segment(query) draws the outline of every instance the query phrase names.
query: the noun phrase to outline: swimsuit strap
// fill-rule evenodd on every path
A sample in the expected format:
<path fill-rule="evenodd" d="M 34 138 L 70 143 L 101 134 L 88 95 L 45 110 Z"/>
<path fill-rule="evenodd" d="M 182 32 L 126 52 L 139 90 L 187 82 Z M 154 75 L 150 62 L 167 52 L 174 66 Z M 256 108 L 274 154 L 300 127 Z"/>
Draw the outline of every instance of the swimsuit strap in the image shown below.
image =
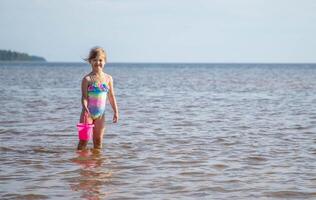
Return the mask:
<path fill-rule="evenodd" d="M 95 80 L 93 75 L 90 75 L 91 83 L 92 84 L 95 82 L 97 81 Z"/>

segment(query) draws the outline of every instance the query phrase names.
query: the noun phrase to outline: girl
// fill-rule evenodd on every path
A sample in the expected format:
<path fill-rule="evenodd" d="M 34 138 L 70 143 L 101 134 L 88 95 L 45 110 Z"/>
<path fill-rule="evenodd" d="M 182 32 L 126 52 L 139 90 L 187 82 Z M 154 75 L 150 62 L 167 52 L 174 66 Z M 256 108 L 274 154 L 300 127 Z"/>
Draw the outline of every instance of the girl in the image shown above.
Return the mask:
<path fill-rule="evenodd" d="M 84 119 L 88 123 L 94 123 L 93 134 L 93 139 L 94 149 L 101 149 L 103 141 L 103 136 L 105 129 L 105 110 L 106 98 L 108 97 L 110 103 L 114 112 L 113 123 L 117 123 L 119 118 L 117 105 L 114 91 L 113 86 L 113 81 L 112 77 L 108 74 L 104 73 L 103 71 L 107 58 L 105 51 L 99 47 L 95 47 L 90 50 L 89 56 L 86 60 L 91 64 L 92 71 L 88 74 L 83 77 L 81 86 L 82 92 L 82 110 L 80 118 L 80 123 L 84 123 Z M 88 141 L 80 140 L 77 149 L 80 150 L 86 149 Z"/>

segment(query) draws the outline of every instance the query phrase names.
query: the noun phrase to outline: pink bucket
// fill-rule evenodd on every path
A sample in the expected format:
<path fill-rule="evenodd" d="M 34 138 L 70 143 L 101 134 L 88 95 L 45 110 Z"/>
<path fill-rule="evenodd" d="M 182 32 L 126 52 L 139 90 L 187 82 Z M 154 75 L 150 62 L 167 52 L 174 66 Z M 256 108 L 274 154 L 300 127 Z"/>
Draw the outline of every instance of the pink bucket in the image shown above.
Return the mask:
<path fill-rule="evenodd" d="M 92 137 L 93 130 L 94 124 L 90 124 L 81 123 L 77 124 L 78 131 L 78 135 L 80 140 L 85 140 L 87 141 L 91 139 Z"/>

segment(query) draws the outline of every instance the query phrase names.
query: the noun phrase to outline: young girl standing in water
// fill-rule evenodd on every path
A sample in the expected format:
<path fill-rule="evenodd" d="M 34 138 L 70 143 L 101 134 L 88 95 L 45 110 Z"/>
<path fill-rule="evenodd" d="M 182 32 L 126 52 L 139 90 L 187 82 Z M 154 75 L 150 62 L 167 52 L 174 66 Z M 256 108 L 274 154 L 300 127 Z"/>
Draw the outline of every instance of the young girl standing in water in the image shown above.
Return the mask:
<path fill-rule="evenodd" d="M 80 118 L 80 123 L 86 122 L 87 123 L 94 123 L 93 134 L 93 139 L 94 149 L 102 149 L 103 137 L 105 130 L 105 110 L 106 98 L 108 97 L 110 103 L 112 107 L 114 114 L 113 119 L 113 123 L 117 123 L 119 118 L 117 105 L 114 91 L 113 86 L 113 79 L 110 75 L 103 72 L 103 71 L 107 58 L 105 51 L 101 47 L 96 47 L 90 50 L 89 56 L 86 60 L 91 64 L 92 71 L 88 74 L 83 77 L 81 86 L 82 92 L 82 110 Z M 77 149 L 80 150 L 86 149 L 88 141 L 80 140 Z"/>

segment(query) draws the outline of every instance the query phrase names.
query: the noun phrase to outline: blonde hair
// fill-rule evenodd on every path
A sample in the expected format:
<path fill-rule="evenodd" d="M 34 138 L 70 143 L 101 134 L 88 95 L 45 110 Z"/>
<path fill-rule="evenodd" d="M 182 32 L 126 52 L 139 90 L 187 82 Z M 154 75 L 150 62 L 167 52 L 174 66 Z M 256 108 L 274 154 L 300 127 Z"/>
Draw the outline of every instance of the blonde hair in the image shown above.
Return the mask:
<path fill-rule="evenodd" d="M 107 58 L 107 56 L 105 50 L 103 48 L 99 47 L 93 47 L 90 51 L 89 56 L 85 59 L 84 60 L 89 62 L 90 63 L 92 62 L 90 61 L 98 56 L 102 56 L 106 62 Z"/>

